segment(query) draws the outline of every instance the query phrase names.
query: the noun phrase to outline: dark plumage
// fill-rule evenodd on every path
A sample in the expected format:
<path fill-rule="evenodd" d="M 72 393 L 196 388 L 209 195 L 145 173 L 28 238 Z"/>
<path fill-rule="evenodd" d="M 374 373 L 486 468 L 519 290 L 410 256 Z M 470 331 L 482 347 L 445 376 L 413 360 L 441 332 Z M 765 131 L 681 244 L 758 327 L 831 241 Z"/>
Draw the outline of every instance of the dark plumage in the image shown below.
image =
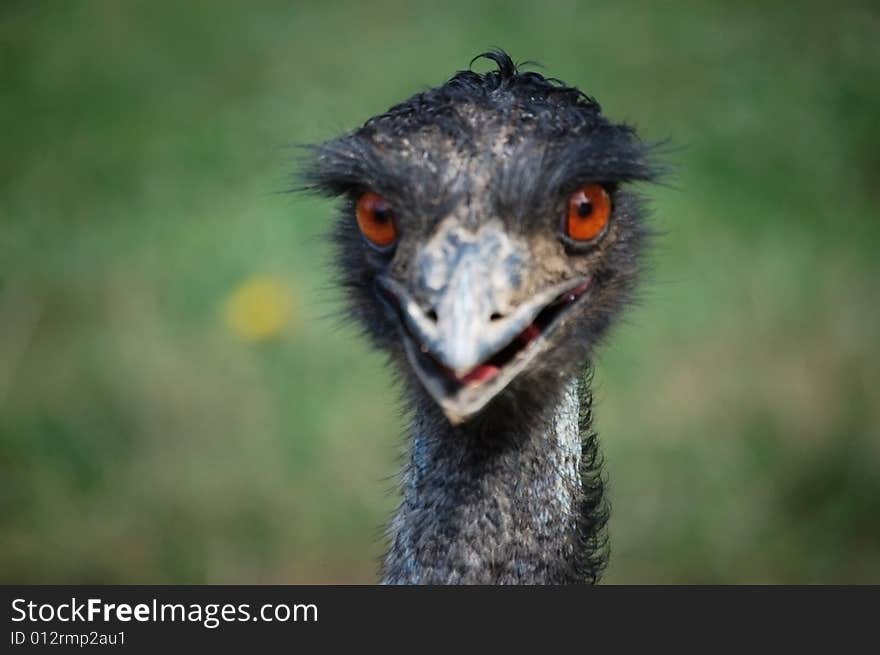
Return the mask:
<path fill-rule="evenodd" d="M 388 352 L 404 379 L 408 399 L 414 408 L 410 459 L 403 476 L 404 499 L 390 529 L 390 548 L 385 563 L 385 581 L 393 583 L 564 583 L 597 581 L 604 561 L 602 529 L 606 519 L 597 442 L 591 430 L 588 361 L 592 350 L 633 292 L 647 235 L 641 205 L 628 183 L 655 177 L 649 149 L 630 127 L 607 121 L 595 100 L 557 80 L 518 70 L 506 53 L 495 51 L 480 55 L 496 62 L 497 70 L 481 74 L 462 70 L 443 85 L 416 95 L 338 139 L 312 148 L 305 176 L 310 189 L 344 199 L 333 233 L 338 274 L 353 316 L 377 346 Z M 611 198 L 612 213 L 600 235 L 586 243 L 571 238 L 564 227 L 571 196 L 586 185 L 600 185 Z M 369 191 L 380 195 L 391 209 L 397 237 L 392 247 L 374 248 L 359 231 L 355 216 L 359 198 Z"/>

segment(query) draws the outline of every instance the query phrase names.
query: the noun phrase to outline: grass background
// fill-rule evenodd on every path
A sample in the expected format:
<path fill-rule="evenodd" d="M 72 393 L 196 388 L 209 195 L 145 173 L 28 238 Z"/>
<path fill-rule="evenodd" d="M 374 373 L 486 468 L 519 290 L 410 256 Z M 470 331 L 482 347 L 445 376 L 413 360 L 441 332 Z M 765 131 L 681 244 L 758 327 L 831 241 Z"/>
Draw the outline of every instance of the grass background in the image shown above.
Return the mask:
<path fill-rule="evenodd" d="M 37 583 L 312 583 L 374 581 L 382 527 L 395 502 L 392 477 L 404 442 L 395 393 L 380 358 L 353 335 L 323 318 L 338 302 L 326 288 L 327 249 L 318 240 L 331 214 L 329 203 L 282 194 L 293 166 L 289 143 L 328 139 L 418 90 L 441 82 L 488 46 L 503 46 L 517 59 L 539 59 L 549 73 L 596 95 L 611 118 L 635 122 L 648 139 L 669 138 L 676 147 L 671 185 L 650 189 L 660 238 L 641 306 L 631 311 L 597 362 L 597 419 L 611 481 L 613 552 L 607 582 L 880 582 L 880 219 L 880 13 L 874 3 L 410 2 L 39 2 L 6 0 L 0 11 L 0 582 Z"/>

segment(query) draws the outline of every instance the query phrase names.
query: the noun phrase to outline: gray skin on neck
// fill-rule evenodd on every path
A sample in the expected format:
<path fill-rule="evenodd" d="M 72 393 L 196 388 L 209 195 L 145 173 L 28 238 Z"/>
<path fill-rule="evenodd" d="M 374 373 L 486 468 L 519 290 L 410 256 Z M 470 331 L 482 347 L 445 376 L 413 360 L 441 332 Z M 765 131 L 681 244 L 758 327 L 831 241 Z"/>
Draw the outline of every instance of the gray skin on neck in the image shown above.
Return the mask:
<path fill-rule="evenodd" d="M 434 412 L 419 412 L 414 419 L 408 464 L 403 473 L 403 501 L 390 526 L 391 546 L 385 560 L 385 584 L 559 584 L 583 581 L 581 558 L 585 558 L 581 528 L 581 510 L 584 498 L 580 472 L 582 443 L 580 438 L 578 380 L 568 382 L 556 407 L 533 429 L 511 434 L 484 434 L 477 436 L 453 427 Z"/>

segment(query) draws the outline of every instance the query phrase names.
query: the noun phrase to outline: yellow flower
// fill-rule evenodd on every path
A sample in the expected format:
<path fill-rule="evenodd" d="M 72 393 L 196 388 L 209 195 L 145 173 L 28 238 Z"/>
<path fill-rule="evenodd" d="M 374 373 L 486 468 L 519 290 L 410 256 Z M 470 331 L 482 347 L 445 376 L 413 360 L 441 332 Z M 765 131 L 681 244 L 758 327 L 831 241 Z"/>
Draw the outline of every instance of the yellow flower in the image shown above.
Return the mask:
<path fill-rule="evenodd" d="M 230 294 L 225 307 L 225 318 L 227 326 L 238 336 L 247 341 L 264 341 L 277 336 L 287 324 L 290 316 L 290 292 L 280 280 L 267 276 L 254 276 L 244 281 Z"/>

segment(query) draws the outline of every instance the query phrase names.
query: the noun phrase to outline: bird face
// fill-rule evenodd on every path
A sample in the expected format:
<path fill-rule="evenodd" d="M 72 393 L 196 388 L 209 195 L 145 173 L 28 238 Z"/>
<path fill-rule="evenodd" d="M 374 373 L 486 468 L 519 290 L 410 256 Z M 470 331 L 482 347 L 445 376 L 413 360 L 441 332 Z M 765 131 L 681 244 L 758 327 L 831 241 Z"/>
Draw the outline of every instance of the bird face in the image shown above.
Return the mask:
<path fill-rule="evenodd" d="M 592 278 L 589 273 L 554 256 L 557 271 L 536 259 L 528 239 L 515 234 L 498 218 L 471 228 L 452 217 L 442 222 L 425 245 L 419 247 L 412 263 L 413 277 L 406 283 L 389 274 L 377 277 L 379 293 L 397 319 L 409 364 L 423 385 L 454 425 L 475 415 L 519 376 L 527 374 L 530 366 L 547 349 L 553 347 L 557 330 L 569 319 L 576 318 L 579 302 L 590 294 Z"/>
<path fill-rule="evenodd" d="M 347 198 L 334 231 L 339 273 L 354 315 L 378 344 L 388 349 L 454 425 L 491 410 L 503 412 L 515 409 L 519 401 L 557 392 L 581 369 L 590 351 L 634 285 L 644 231 L 638 199 L 624 188 L 629 181 L 651 177 L 643 146 L 630 128 L 610 124 L 601 115 L 597 105 L 575 90 L 535 75 L 506 71 L 500 62 L 497 74 L 460 73 L 447 84 L 413 98 L 348 135 L 316 148 L 307 176 L 315 188 Z"/>

